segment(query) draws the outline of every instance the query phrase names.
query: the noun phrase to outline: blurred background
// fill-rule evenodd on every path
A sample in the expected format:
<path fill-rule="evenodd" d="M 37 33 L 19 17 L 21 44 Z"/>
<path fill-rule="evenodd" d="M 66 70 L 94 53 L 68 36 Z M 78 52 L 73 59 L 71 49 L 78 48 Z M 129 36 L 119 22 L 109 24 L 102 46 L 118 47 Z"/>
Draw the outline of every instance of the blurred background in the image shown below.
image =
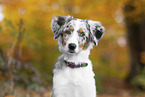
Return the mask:
<path fill-rule="evenodd" d="M 52 84 L 52 70 L 58 58 L 61 54 L 59 51 L 57 42 L 54 38 L 53 33 L 50 27 L 51 21 L 54 16 L 61 16 L 70 15 L 76 18 L 93 20 L 100 21 L 105 28 L 105 33 L 103 37 L 100 41 L 98 47 L 94 47 L 91 51 L 90 60 L 92 60 L 93 66 L 94 71 L 96 75 L 96 82 L 98 97 L 145 97 L 145 31 L 145 0 L 0 0 L 0 97 L 50 97 L 50 95 Z"/>

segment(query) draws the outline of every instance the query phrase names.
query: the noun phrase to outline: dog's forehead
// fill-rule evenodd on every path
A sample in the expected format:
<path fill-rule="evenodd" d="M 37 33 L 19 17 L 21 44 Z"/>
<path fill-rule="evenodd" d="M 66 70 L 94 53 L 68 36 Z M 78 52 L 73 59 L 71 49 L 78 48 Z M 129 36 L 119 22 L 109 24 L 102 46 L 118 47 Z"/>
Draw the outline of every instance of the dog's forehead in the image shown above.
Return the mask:
<path fill-rule="evenodd" d="M 86 29 L 86 24 L 84 20 L 78 19 L 74 19 L 76 20 L 71 20 L 67 25 L 69 28 L 71 26 L 75 28 L 76 29 L 81 29 L 79 28 Z"/>

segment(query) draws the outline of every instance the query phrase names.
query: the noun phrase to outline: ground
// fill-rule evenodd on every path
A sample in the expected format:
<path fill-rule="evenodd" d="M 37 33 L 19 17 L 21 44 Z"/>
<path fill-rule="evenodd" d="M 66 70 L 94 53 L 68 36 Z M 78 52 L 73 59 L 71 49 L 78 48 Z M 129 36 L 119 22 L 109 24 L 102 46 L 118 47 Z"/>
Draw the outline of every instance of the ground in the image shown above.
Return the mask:
<path fill-rule="evenodd" d="M 109 81 L 105 80 L 103 83 L 104 90 L 103 88 L 104 91 L 100 93 L 98 93 L 98 97 L 145 97 L 145 93 L 144 92 L 137 89 L 135 89 L 123 81 L 117 80 L 107 80 Z"/>
<path fill-rule="evenodd" d="M 103 87 L 102 91 L 98 92 L 98 96 L 96 97 L 145 97 L 145 92 L 143 91 L 139 91 L 141 90 L 135 89 L 133 88 L 123 81 L 117 80 L 104 80 L 103 83 Z M 49 88 L 48 91 L 46 89 L 45 92 L 39 93 L 35 91 L 28 91 L 27 89 L 27 91 L 20 87 L 17 87 L 15 91 L 16 91 L 15 94 L 15 96 L 11 95 L 4 96 L 7 97 L 50 97 L 50 92 L 51 92 Z"/>

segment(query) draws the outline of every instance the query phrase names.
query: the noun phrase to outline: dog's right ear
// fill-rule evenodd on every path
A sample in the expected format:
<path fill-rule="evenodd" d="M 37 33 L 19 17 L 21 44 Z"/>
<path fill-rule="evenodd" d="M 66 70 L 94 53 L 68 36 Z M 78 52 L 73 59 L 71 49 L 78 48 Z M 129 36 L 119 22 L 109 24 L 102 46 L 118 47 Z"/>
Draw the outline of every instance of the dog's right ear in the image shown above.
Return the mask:
<path fill-rule="evenodd" d="M 51 26 L 52 30 L 54 33 L 54 38 L 56 39 L 60 36 L 61 30 L 61 29 L 65 24 L 66 23 L 73 19 L 73 17 L 71 16 L 57 16 L 59 17 L 54 17 L 51 22 Z"/>
<path fill-rule="evenodd" d="M 95 21 L 89 20 L 86 22 L 89 24 L 90 30 L 91 38 L 95 45 L 97 46 L 99 41 L 102 37 L 104 33 L 104 29 L 105 30 L 101 23 L 99 21 Z"/>

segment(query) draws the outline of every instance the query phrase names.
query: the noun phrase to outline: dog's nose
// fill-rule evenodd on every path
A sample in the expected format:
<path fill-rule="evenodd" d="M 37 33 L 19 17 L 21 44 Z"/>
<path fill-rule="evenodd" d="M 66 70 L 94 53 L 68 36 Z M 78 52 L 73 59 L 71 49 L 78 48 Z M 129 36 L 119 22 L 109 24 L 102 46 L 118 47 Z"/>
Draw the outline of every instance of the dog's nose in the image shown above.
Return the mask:
<path fill-rule="evenodd" d="M 76 44 L 72 43 L 71 42 L 68 46 L 70 50 L 75 50 L 76 46 Z"/>

